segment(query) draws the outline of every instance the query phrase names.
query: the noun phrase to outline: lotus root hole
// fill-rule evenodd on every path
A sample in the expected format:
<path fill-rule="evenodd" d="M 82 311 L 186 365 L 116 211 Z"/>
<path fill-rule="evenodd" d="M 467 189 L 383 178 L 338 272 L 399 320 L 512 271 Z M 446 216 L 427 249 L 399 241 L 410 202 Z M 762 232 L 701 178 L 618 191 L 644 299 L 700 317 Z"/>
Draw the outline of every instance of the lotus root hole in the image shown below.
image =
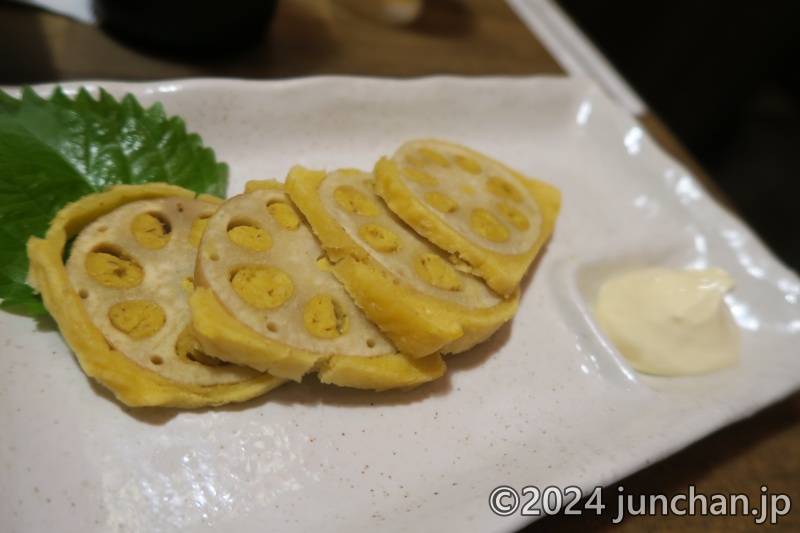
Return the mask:
<path fill-rule="evenodd" d="M 443 167 L 450 167 L 450 164 L 446 157 L 434 150 L 426 148 L 420 148 L 419 151 L 420 154 L 423 158 Z"/>
<path fill-rule="evenodd" d="M 109 309 L 108 317 L 111 323 L 118 331 L 122 332 L 135 339 L 140 339 L 153 336 L 163 327 L 166 321 L 166 314 L 161 306 L 151 300 L 131 300 L 115 304 Z"/>
<path fill-rule="evenodd" d="M 415 265 L 417 273 L 426 283 L 438 288 L 451 291 L 457 291 L 462 289 L 461 280 L 456 270 L 446 261 L 436 254 L 426 253 L 418 257 Z"/>
<path fill-rule="evenodd" d="M 524 214 L 515 208 L 507 204 L 500 204 L 496 207 L 501 214 L 512 226 L 518 230 L 523 231 L 527 230 L 530 226 L 530 221 Z"/>
<path fill-rule="evenodd" d="M 461 155 L 455 157 L 456 162 L 460 168 L 472 174 L 479 174 L 482 170 L 481 166 L 474 160 L 470 158 Z"/>
<path fill-rule="evenodd" d="M 300 218 L 294 207 L 285 202 L 275 200 L 267 203 L 267 209 L 276 222 L 288 230 L 293 231 L 298 229 L 300 225 Z"/>
<path fill-rule="evenodd" d="M 415 182 L 425 185 L 435 186 L 439 184 L 439 181 L 428 173 L 419 170 L 408 168 L 403 169 L 403 175 L 408 179 Z"/>
<path fill-rule="evenodd" d="M 487 181 L 486 185 L 489 192 L 499 198 L 516 202 L 523 202 L 523 195 L 511 184 L 507 181 L 499 177 L 490 177 Z"/>
<path fill-rule="evenodd" d="M 304 325 L 309 332 L 316 337 L 324 339 L 334 339 L 346 333 L 349 327 L 349 318 L 344 308 L 332 297 L 326 294 L 322 294 L 311 298 L 306 305 L 304 312 Z"/>
<path fill-rule="evenodd" d="M 402 246 L 402 242 L 398 236 L 390 230 L 378 224 L 365 224 L 359 227 L 358 232 L 361 239 L 378 252 L 387 253 L 392 253 L 398 251 Z"/>
<path fill-rule="evenodd" d="M 161 249 L 166 245 L 169 240 L 171 231 L 171 226 L 168 220 L 162 213 L 152 212 L 144 212 L 136 215 L 131 222 L 131 231 L 136 239 L 141 245 L 151 249 Z"/>
<path fill-rule="evenodd" d="M 89 275 L 98 282 L 107 287 L 114 288 L 131 288 L 140 284 L 144 274 L 143 268 L 133 259 L 118 248 L 107 244 L 103 244 L 97 247 L 85 257 L 85 267 Z"/>
<path fill-rule="evenodd" d="M 336 188 L 334 192 L 334 199 L 342 208 L 349 212 L 368 217 L 377 217 L 379 213 L 379 209 L 376 203 L 365 193 L 351 186 L 343 185 Z"/>
<path fill-rule="evenodd" d="M 471 218 L 471 224 L 474 231 L 480 236 L 488 240 L 495 242 L 504 242 L 508 240 L 510 236 L 508 229 L 492 214 L 488 210 L 481 208 L 477 208 L 472 211 Z"/>
<path fill-rule="evenodd" d="M 272 246 L 273 242 L 269 233 L 252 220 L 236 218 L 230 221 L 228 225 L 227 232 L 228 236 L 232 242 L 241 247 L 255 251 L 264 251 L 269 250 Z"/>
<path fill-rule="evenodd" d="M 439 192 L 429 192 L 424 195 L 424 197 L 427 203 L 442 213 L 450 213 L 454 212 L 459 208 L 458 203 L 447 195 Z"/>
<path fill-rule="evenodd" d="M 287 301 L 292 296 L 294 288 L 293 282 L 287 273 L 275 267 L 260 265 L 245 265 L 233 271 L 230 278 L 233 289 L 243 300 L 255 307 L 262 309 L 270 309 L 278 307 Z"/>

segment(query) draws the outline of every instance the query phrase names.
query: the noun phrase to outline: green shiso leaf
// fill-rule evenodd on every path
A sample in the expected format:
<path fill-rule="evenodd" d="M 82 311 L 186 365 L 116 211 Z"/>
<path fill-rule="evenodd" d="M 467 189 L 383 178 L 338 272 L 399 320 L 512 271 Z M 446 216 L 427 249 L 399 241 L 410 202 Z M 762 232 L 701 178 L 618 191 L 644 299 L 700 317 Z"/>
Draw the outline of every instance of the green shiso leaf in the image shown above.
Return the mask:
<path fill-rule="evenodd" d="M 25 282 L 28 269 L 26 242 L 30 236 L 43 236 L 55 214 L 65 205 L 93 192 L 99 192 L 112 185 L 163 182 L 224 198 L 227 186 L 228 166 L 217 162 L 213 150 L 203 147 L 200 136 L 188 132 L 181 118 L 167 116 L 159 103 L 144 109 L 131 94 L 118 101 L 102 88 L 96 98 L 82 88 L 73 99 L 57 88 L 48 99 L 25 87 L 19 99 L 0 91 L 0 299 L 0 308 L 31 315 L 46 314 L 40 299 Z"/>

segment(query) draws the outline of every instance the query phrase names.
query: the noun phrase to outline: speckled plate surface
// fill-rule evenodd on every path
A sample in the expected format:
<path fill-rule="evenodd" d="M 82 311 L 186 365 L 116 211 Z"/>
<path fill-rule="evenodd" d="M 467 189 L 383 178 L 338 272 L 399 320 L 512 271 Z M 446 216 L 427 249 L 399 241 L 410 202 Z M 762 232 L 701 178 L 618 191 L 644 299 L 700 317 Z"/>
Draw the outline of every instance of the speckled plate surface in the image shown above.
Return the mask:
<path fill-rule="evenodd" d="M 284 177 L 292 164 L 331 169 L 347 165 L 369 169 L 377 159 L 414 137 L 439 137 L 463 143 L 563 189 L 564 207 L 553 238 L 533 273 L 526 278 L 519 314 L 486 344 L 450 359 L 446 378 L 409 392 L 375 394 L 324 386 L 310 379 L 241 406 L 192 412 L 125 409 L 83 375 L 52 323 L 0 313 L 0 347 L 4 371 L 0 375 L 0 514 L 4 531 L 331 531 L 509 531 L 521 527 L 530 518 L 494 516 L 487 505 L 490 492 L 498 485 L 577 486 L 587 490 L 620 478 L 790 393 L 800 385 L 800 281 L 771 256 L 749 229 L 719 207 L 686 171 L 660 151 L 636 123 L 589 82 L 562 78 L 381 80 L 358 78 L 315 78 L 280 82 L 200 80 L 137 84 L 91 83 L 118 95 L 130 91 L 146 104 L 161 101 L 169 114 L 179 114 L 231 168 L 230 195 L 241 191 L 246 179 Z M 633 265 L 720 266 L 732 273 L 738 285 L 728 301 L 744 334 L 742 359 L 734 368 L 699 377 L 659 379 L 639 376 L 601 339 L 588 312 L 598 284 L 610 274 Z"/>

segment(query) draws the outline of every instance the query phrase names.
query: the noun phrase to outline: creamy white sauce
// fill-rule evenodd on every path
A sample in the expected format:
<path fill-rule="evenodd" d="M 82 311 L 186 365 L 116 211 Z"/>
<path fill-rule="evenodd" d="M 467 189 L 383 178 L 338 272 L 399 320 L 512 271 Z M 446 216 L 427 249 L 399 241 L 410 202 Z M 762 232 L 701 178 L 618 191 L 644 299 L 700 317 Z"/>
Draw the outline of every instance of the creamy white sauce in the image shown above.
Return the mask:
<path fill-rule="evenodd" d="M 612 343 L 637 371 L 650 374 L 672 376 L 705 373 L 729 366 L 736 362 L 739 352 L 739 330 L 724 300 L 724 295 L 733 288 L 734 282 L 730 275 L 718 268 L 704 270 L 684 271 L 657 267 L 634 271 L 611 279 L 600 288 L 595 308 L 595 317 L 600 328 Z"/>

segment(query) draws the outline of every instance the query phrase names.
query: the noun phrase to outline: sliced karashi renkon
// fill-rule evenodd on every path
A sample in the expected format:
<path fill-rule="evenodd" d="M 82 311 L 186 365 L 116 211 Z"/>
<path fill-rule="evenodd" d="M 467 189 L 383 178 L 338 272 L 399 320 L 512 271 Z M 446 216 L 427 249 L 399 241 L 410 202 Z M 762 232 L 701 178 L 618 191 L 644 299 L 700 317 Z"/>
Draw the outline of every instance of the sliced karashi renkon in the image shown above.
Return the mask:
<path fill-rule="evenodd" d="M 512 293 L 552 232 L 560 206 L 560 191 L 551 185 L 529 178 L 484 155 L 459 145 L 437 140 L 415 140 L 403 144 L 391 159 L 382 158 L 375 167 L 376 191 L 386 202 L 389 208 L 421 235 L 452 254 L 450 260 L 484 279 L 494 289 L 505 296 Z"/>
<path fill-rule="evenodd" d="M 120 185 L 101 193 L 88 196 L 60 210 L 43 239 L 33 237 L 27 242 L 30 261 L 29 283 L 41 293 L 45 304 L 85 372 L 112 391 L 120 401 L 131 406 L 197 407 L 244 401 L 267 392 L 286 381 L 248 368 L 229 364 L 196 350 L 192 341 L 188 300 L 191 291 L 197 246 L 205 222 L 222 200 L 207 196 L 195 200 L 193 192 L 166 184 Z M 66 243 L 76 235 L 65 266 L 63 256 Z"/>
<path fill-rule="evenodd" d="M 197 340 L 206 353 L 279 376 L 299 381 L 305 373 L 316 370 L 322 383 L 376 390 L 415 386 L 442 376 L 446 368 L 438 353 L 418 360 L 402 354 L 358 308 L 330 270 L 329 263 L 306 221 L 277 182 L 250 182 L 244 194 L 233 197 L 223 204 L 209 220 L 199 251 L 195 276 L 196 290 L 189 301 Z"/>
<path fill-rule="evenodd" d="M 287 177 L 287 190 L 311 225 L 332 262 L 332 269 L 364 312 L 403 352 L 419 357 L 434 353 L 458 353 L 483 341 L 514 315 L 518 305 L 519 290 L 505 298 L 491 290 L 483 280 L 455 269 L 448 259 L 448 253 L 422 238 L 396 217 L 373 191 L 373 175 L 356 170 L 342 170 L 326 174 L 295 166 Z"/>

